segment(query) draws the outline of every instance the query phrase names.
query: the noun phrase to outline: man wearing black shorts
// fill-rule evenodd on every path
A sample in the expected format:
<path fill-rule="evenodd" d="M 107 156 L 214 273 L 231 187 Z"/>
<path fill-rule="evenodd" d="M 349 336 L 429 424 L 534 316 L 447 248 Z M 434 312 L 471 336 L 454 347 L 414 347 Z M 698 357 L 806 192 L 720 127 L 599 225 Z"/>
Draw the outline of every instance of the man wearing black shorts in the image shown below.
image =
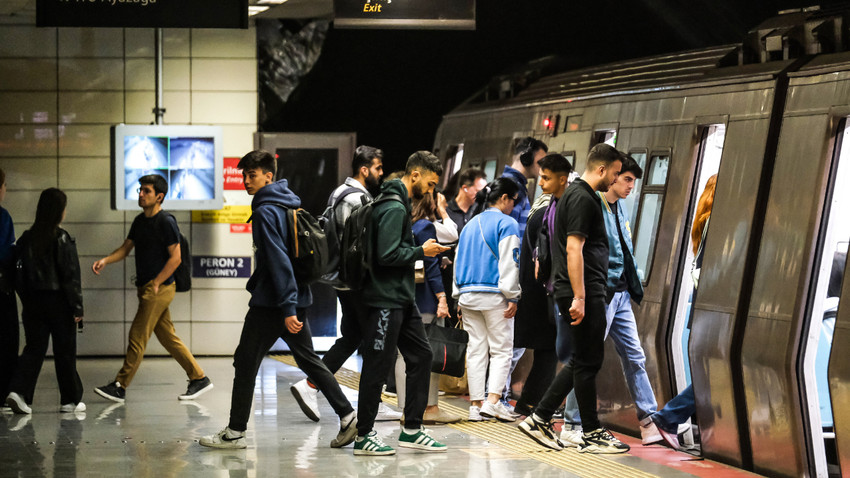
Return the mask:
<path fill-rule="evenodd" d="M 596 376 L 603 362 L 604 340 L 606 325 L 606 290 L 609 249 L 605 222 L 596 190 L 605 192 L 617 177 L 622 165 L 622 154 L 607 144 L 598 144 L 589 151 L 585 172 L 582 177 L 569 186 L 557 206 L 555 217 L 555 234 L 552 250 L 553 256 L 554 296 L 562 315 L 556 319 L 567 322 L 572 342 L 572 356 L 553 381 L 533 414 L 525 419 L 519 426 L 521 431 L 542 445 L 554 449 L 560 449 L 564 446 L 554 434 L 550 423 L 553 414 L 574 387 L 584 430 L 583 442 L 578 451 L 592 453 L 623 453 L 629 450 L 629 446 L 619 441 L 599 423 L 596 406 Z"/>

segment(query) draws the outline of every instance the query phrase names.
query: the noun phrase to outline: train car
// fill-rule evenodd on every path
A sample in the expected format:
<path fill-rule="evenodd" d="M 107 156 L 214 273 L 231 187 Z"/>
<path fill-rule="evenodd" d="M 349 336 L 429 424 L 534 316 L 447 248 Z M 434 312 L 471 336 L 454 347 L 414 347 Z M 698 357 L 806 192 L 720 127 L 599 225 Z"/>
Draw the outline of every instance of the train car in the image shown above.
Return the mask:
<path fill-rule="evenodd" d="M 660 407 L 692 382 L 696 391 L 698 440 L 703 456 L 773 476 L 829 476 L 840 473 L 839 455 L 850 476 L 850 416 L 831 404 L 847 403 L 850 368 L 842 354 L 850 344 L 850 312 L 839 306 L 844 261 L 850 232 L 850 221 L 840 214 L 850 203 L 846 188 L 850 160 L 840 161 L 850 104 L 849 9 L 808 9 L 782 13 L 751 30 L 742 43 L 656 56 L 541 76 L 532 63 L 524 76 L 502 77 L 444 117 L 433 146 L 445 160 L 449 173 L 468 167 L 483 168 L 491 180 L 510 162 L 516 141 L 530 135 L 547 143 L 550 152 L 562 152 L 582 173 L 588 150 L 604 141 L 633 156 L 645 170 L 629 200 L 636 261 L 646 289 L 642 304 L 633 304 L 640 337 L 647 356 L 646 368 Z M 637 435 L 640 428 L 616 352 L 608 342 L 605 362 L 597 380 L 600 417 L 609 428 Z M 711 220 L 704 241 L 704 258 L 698 292 L 690 275 L 694 254 L 691 233 L 697 199 L 713 174 L 717 181 Z M 529 191 L 535 190 L 536 178 L 529 178 Z M 834 328 L 836 346 L 829 351 Z"/>

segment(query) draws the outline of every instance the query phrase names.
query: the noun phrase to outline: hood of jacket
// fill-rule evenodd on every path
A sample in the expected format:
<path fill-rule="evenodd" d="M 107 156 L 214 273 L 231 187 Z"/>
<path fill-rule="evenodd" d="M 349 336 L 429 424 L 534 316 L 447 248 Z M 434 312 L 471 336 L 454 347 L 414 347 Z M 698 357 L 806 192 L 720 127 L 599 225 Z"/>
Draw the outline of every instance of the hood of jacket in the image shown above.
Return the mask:
<path fill-rule="evenodd" d="M 410 211 L 411 203 L 407 188 L 401 180 L 402 179 L 393 179 L 395 180 L 386 181 L 381 184 L 380 192 L 384 194 L 395 194 L 399 196 L 403 199 L 406 208 Z"/>
<path fill-rule="evenodd" d="M 280 179 L 258 190 L 254 196 L 252 202 L 252 209 L 255 209 L 262 204 L 268 203 L 273 204 L 277 204 L 290 209 L 298 209 L 301 205 L 301 201 L 299 197 L 288 188 L 288 181 L 285 179 Z"/>

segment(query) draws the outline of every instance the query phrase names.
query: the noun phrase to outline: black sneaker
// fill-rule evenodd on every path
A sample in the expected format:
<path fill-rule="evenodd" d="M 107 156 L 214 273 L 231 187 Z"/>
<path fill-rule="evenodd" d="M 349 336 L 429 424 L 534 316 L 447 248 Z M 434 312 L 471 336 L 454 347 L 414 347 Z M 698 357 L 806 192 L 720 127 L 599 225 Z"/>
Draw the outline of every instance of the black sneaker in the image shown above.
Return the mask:
<path fill-rule="evenodd" d="M 114 402 L 121 403 L 125 403 L 125 390 L 118 382 L 114 382 L 108 384 L 101 387 L 96 387 L 93 391 L 104 398 L 105 398 Z"/>
<path fill-rule="evenodd" d="M 630 449 L 629 445 L 623 443 L 614 437 L 607 429 L 600 428 L 583 435 L 584 445 L 579 446 L 579 452 L 585 453 L 604 454 L 615 454 L 628 452 Z"/>
<path fill-rule="evenodd" d="M 186 393 L 178 396 L 178 400 L 192 400 L 198 397 L 202 394 L 212 389 L 214 386 L 208 377 L 203 377 L 202 379 L 190 380 Z"/>
<path fill-rule="evenodd" d="M 555 450 L 562 450 L 564 447 L 554 432 L 550 423 L 543 422 L 536 415 L 532 414 L 523 420 L 518 426 L 519 430 L 543 446 Z"/>

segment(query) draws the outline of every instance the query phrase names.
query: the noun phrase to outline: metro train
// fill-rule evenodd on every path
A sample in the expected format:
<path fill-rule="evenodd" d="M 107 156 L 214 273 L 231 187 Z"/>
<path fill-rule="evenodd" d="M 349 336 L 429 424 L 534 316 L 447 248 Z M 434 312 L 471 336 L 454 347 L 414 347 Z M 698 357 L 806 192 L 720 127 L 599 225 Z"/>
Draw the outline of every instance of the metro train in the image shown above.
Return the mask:
<path fill-rule="evenodd" d="M 516 141 L 530 135 L 568 157 L 580 174 L 590 147 L 604 141 L 633 156 L 645 170 L 629 204 L 636 259 L 645 285 L 645 300 L 633 308 L 647 359 L 646 366 L 660 407 L 692 380 L 696 391 L 696 421 L 685 441 L 698 437 L 702 456 L 769 476 L 850 476 L 850 410 L 850 353 L 850 281 L 842 282 L 850 228 L 850 122 L 850 7 L 826 9 L 813 8 L 783 12 L 751 30 L 741 43 L 667 54 L 550 74 L 533 62 L 521 74 L 502 76 L 442 118 L 433 148 L 445 161 L 448 174 L 466 167 L 481 167 L 492 180 L 511 160 Z M 599 418 L 611 429 L 639 436 L 639 425 L 616 352 L 609 341 L 598 381 Z M 690 234 L 698 196 L 712 174 L 718 174 L 714 205 L 707 233 L 698 292 L 694 290 L 690 272 L 693 257 Z M 529 191 L 535 191 L 536 178 L 529 178 Z"/>

